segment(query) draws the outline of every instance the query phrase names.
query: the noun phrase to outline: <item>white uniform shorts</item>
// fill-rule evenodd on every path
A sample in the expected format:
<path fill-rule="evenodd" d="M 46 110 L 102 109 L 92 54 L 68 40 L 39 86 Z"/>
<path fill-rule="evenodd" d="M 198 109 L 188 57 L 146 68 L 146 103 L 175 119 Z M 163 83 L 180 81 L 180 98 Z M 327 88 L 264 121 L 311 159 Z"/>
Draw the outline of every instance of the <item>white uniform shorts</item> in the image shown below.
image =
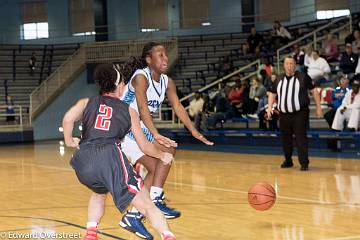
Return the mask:
<path fill-rule="evenodd" d="M 138 146 L 135 140 L 132 139 L 127 136 L 126 135 L 122 143 L 121 144 L 122 151 L 123 151 L 132 165 L 135 165 L 138 159 L 145 155 Z"/>

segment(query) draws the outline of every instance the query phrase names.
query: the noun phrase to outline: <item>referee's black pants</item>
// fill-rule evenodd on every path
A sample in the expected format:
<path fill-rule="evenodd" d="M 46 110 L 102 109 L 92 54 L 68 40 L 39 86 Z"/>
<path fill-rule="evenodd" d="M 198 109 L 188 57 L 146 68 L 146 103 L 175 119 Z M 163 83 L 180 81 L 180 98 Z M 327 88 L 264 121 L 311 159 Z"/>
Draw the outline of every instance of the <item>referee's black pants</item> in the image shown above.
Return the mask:
<path fill-rule="evenodd" d="M 309 125 L 309 110 L 310 109 L 306 108 L 299 111 L 291 113 L 280 113 L 280 127 L 283 149 L 286 161 L 292 161 L 293 145 L 293 135 L 295 135 L 295 139 L 297 146 L 299 163 L 303 166 L 308 166 L 309 162 L 308 155 L 308 146 L 307 129 Z"/>

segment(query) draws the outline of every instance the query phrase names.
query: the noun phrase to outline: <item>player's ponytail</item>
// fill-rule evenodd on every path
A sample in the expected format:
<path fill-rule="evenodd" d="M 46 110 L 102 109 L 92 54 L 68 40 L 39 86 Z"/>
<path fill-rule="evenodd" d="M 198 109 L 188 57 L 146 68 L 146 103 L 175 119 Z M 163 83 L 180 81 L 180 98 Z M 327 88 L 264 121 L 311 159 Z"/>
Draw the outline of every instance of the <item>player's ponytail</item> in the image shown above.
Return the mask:
<path fill-rule="evenodd" d="M 130 60 L 120 66 L 120 70 L 124 78 L 124 81 L 126 85 L 130 80 L 132 76 L 135 72 L 138 69 L 142 69 L 146 67 L 147 66 L 145 60 L 144 60 L 141 58 L 131 57 Z"/>
<path fill-rule="evenodd" d="M 127 84 L 130 80 L 130 79 L 137 69 L 142 69 L 146 67 L 147 67 L 146 57 L 150 55 L 154 47 L 158 46 L 162 46 L 162 44 L 155 42 L 149 42 L 145 44 L 143 48 L 141 57 L 131 57 L 129 61 L 122 65 L 121 70 L 125 80 L 125 84 Z"/>

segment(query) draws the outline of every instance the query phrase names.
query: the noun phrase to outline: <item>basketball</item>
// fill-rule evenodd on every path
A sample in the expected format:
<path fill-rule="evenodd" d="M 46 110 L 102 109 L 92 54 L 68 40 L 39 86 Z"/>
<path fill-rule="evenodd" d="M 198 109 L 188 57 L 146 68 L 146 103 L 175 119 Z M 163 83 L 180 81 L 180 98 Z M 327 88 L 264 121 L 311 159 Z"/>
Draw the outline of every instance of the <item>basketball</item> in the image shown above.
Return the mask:
<path fill-rule="evenodd" d="M 255 209 L 261 211 L 267 210 L 271 208 L 274 204 L 276 200 L 276 193 L 273 187 L 269 184 L 265 182 L 261 182 L 263 183 L 258 183 L 254 185 L 249 189 L 248 194 L 248 201 L 251 206 Z"/>

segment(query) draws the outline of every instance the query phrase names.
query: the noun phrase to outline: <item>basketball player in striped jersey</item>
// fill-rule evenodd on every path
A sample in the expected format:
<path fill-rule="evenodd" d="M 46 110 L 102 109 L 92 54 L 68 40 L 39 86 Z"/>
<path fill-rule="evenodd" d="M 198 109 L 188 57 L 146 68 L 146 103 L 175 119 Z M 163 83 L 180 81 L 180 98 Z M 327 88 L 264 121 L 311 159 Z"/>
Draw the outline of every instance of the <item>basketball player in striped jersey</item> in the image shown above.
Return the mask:
<path fill-rule="evenodd" d="M 150 42 L 144 46 L 141 58 L 134 58 L 125 64 L 122 71 L 130 80 L 121 99 L 128 104 L 139 113 L 141 120 L 141 126 L 146 138 L 164 151 L 175 154 L 176 143 L 167 137 L 160 135 L 153 123 L 152 116 L 160 107 L 166 94 L 170 103 L 176 114 L 195 138 L 207 145 L 214 145 L 197 131 L 190 119 L 186 111 L 180 102 L 176 92 L 176 88 L 174 82 L 165 73 L 168 67 L 168 57 L 165 47 L 158 43 Z M 169 172 L 171 166 L 159 162 L 154 158 L 143 153 L 135 141 L 132 133 L 129 133 L 124 139 L 122 146 L 125 153 L 132 164 L 140 163 L 147 169 L 148 173 L 144 180 L 145 185 L 150 188 L 150 197 L 158 208 L 162 211 L 166 218 L 176 218 L 180 216 L 180 212 L 172 208 L 168 207 L 164 201 L 164 194 L 163 187 Z M 146 239 L 152 239 L 151 234 L 146 230 L 141 221 L 143 216 L 134 208 L 126 214 L 119 223 L 123 228 L 141 235 Z"/>
<path fill-rule="evenodd" d="M 165 218 L 159 209 L 152 202 L 140 176 L 138 176 L 122 152 L 120 142 L 123 137 L 131 130 L 144 153 L 162 160 L 166 164 L 170 164 L 174 156 L 160 150 L 146 140 L 141 129 L 138 114 L 126 104 L 119 99 L 123 91 L 125 83 L 119 71 L 111 64 L 102 64 L 96 68 L 94 76 L 100 88 L 100 95 L 80 100 L 65 114 L 63 121 L 64 139 L 67 146 L 78 148 L 71 160 L 71 164 L 75 171 L 79 181 L 93 191 L 89 201 L 87 231 L 84 240 L 98 240 L 97 233 L 98 225 L 104 213 L 105 202 L 107 193 L 110 192 L 117 207 L 122 213 L 130 203 L 137 207 L 143 214 L 149 218 L 151 224 L 160 235 L 162 240 L 175 240 L 175 236 L 170 232 Z M 82 121 L 83 128 L 81 140 L 73 137 L 72 133 L 75 121 Z"/>

